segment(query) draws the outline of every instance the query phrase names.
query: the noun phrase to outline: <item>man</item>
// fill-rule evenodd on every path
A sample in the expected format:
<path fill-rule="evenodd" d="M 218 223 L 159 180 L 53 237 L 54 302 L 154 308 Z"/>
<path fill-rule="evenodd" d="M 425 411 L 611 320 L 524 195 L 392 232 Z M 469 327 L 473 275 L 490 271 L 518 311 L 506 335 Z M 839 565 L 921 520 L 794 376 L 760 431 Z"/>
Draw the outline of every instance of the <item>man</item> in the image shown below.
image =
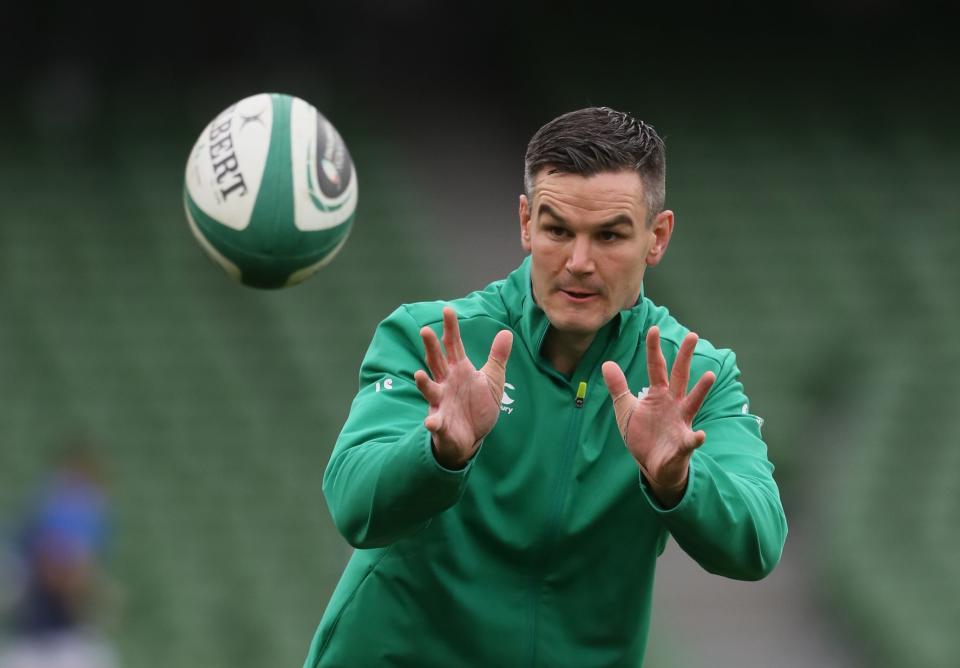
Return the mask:
<path fill-rule="evenodd" d="M 664 148 L 653 127 L 605 107 L 564 114 L 537 131 L 526 152 L 525 191 L 519 206 L 521 242 L 530 256 L 507 278 L 450 304 L 424 303 L 401 306 L 379 325 L 360 371 L 360 388 L 324 476 L 324 491 L 338 529 L 356 549 L 317 631 L 305 666 L 641 666 L 648 632 L 655 563 L 669 535 L 708 571 L 738 579 L 761 579 L 779 562 L 787 527 L 757 418 L 751 415 L 733 354 L 700 340 L 641 294 L 644 272 L 661 261 L 674 229 L 674 214 L 664 208 Z"/>

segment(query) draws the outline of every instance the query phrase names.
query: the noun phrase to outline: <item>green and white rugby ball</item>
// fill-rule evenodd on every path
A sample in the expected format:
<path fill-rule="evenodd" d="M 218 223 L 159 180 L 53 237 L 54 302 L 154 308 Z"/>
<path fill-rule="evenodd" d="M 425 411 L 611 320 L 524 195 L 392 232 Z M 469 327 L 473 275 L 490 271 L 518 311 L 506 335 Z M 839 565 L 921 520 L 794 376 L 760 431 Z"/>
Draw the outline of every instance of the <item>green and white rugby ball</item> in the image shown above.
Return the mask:
<path fill-rule="evenodd" d="M 334 126 L 310 104 L 296 97 L 280 94 L 260 94 L 245 98 L 225 109 L 204 129 L 190 153 L 185 171 L 184 201 L 189 227 L 207 255 L 235 281 L 257 288 L 278 288 L 293 285 L 306 279 L 332 259 L 346 241 L 354 219 L 358 195 L 356 171 L 346 146 Z"/>

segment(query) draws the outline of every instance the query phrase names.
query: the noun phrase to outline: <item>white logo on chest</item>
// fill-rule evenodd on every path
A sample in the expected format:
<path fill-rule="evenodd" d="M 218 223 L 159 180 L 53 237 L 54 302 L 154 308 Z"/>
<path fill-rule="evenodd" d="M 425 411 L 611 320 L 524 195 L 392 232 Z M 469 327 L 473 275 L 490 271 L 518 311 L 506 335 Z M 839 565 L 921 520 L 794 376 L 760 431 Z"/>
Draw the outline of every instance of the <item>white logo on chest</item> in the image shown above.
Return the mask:
<path fill-rule="evenodd" d="M 513 390 L 517 389 L 511 383 L 505 383 L 503 395 L 501 399 L 501 405 L 500 410 L 508 414 L 512 413 L 513 409 L 510 405 L 514 403 L 515 400 L 507 394 L 506 389 Z"/>

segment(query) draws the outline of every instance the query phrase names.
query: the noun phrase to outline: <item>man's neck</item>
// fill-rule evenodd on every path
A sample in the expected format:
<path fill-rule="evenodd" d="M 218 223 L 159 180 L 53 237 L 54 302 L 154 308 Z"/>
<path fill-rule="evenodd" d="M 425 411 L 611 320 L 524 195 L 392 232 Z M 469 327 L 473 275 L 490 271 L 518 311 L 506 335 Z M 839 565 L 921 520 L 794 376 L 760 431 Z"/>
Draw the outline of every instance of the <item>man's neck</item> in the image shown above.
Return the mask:
<path fill-rule="evenodd" d="M 547 359 L 555 369 L 568 378 L 574 371 L 595 337 L 596 333 L 581 335 L 560 332 L 551 325 L 548 330 L 541 348 L 541 355 Z"/>

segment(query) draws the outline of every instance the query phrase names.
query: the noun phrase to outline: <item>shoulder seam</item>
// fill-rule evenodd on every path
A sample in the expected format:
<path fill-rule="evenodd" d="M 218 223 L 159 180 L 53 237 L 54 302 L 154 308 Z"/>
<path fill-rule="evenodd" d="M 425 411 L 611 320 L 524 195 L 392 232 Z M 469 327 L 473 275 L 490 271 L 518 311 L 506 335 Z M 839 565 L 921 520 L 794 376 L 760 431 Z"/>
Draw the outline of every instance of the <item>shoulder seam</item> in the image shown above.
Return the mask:
<path fill-rule="evenodd" d="M 729 349 L 721 348 L 717 348 L 710 344 L 714 351 L 707 351 L 695 349 L 693 355 L 710 359 L 719 364 L 720 368 L 717 372 L 722 371 L 733 351 Z M 661 342 L 666 341 L 673 345 L 677 351 L 680 347 L 680 342 L 676 341 L 674 337 L 666 337 L 661 334 Z M 638 339 L 637 350 L 645 349 L 645 335 L 644 338 Z"/>
<path fill-rule="evenodd" d="M 405 313 L 418 328 L 425 326 L 430 326 L 442 322 L 442 316 L 419 322 L 410 312 L 408 304 L 402 304 L 401 307 Z M 478 313 L 473 315 L 464 316 L 460 314 L 457 315 L 458 322 L 462 322 L 478 318 L 487 318 L 511 330 L 515 328 L 509 323 L 504 323 L 487 313 Z M 444 306 L 451 303 L 448 301 L 439 302 Z"/>

